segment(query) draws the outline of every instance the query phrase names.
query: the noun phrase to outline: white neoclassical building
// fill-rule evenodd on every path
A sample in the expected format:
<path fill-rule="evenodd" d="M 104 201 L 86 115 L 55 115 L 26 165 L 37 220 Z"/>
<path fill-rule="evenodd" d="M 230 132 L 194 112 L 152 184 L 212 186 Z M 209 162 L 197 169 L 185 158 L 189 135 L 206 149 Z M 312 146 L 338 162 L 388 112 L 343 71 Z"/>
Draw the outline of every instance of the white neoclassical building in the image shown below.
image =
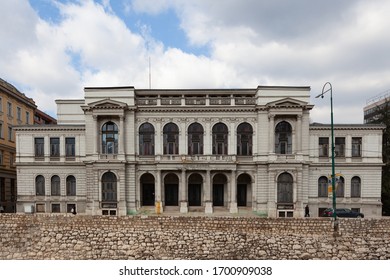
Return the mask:
<path fill-rule="evenodd" d="M 132 87 L 113 87 L 85 88 L 85 98 L 81 100 L 57 100 L 58 125 L 16 127 L 17 159 L 17 212 L 29 212 L 64 213 L 76 209 L 77 213 L 88 215 L 128 215 L 145 211 L 177 213 L 200 212 L 209 213 L 220 212 L 241 213 L 251 211 L 270 217 L 303 217 L 305 205 L 309 205 L 312 216 L 317 216 L 333 203 L 328 188 L 331 171 L 331 125 L 310 124 L 310 87 L 282 87 L 260 86 L 253 89 L 136 89 Z M 381 216 L 382 125 L 334 125 L 337 181 L 337 206 L 360 210 L 367 217 Z"/>

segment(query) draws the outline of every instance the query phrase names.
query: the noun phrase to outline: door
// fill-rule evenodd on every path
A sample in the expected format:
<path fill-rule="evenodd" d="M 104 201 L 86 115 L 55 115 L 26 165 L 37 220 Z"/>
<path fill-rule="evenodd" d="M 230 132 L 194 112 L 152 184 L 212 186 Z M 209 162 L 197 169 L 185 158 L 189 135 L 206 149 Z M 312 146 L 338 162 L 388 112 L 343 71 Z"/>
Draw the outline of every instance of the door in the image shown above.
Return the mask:
<path fill-rule="evenodd" d="M 247 185 L 245 184 L 238 184 L 237 187 L 237 205 L 240 206 L 247 206 Z"/>
<path fill-rule="evenodd" d="M 165 184 L 165 205 L 168 206 L 178 206 L 178 185 L 176 184 Z"/>
<path fill-rule="evenodd" d="M 189 184 L 188 187 L 188 200 L 189 206 L 201 206 L 201 184 Z"/>
<path fill-rule="evenodd" d="M 213 206 L 224 206 L 224 184 L 213 184 Z"/>
<path fill-rule="evenodd" d="M 145 206 L 154 206 L 155 204 L 155 195 L 154 184 L 144 183 L 142 186 L 142 205 Z"/>

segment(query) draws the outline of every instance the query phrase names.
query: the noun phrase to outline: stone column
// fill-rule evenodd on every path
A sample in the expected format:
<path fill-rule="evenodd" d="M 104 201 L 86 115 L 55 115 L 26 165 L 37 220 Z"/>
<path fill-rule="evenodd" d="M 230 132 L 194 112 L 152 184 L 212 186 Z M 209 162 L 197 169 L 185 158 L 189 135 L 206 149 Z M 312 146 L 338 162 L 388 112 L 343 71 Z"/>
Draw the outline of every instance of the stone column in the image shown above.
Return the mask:
<path fill-rule="evenodd" d="M 229 130 L 230 134 L 228 140 L 228 155 L 236 155 L 237 139 L 235 127 L 235 123 L 231 121 Z"/>
<path fill-rule="evenodd" d="M 236 175 L 236 171 L 234 170 L 232 170 L 230 178 L 230 205 L 229 209 L 230 213 L 238 213 L 237 198 L 237 192 Z"/>
<path fill-rule="evenodd" d="M 186 172 L 185 168 L 183 168 L 181 174 L 181 182 L 179 190 L 180 190 L 179 195 L 180 195 L 179 199 L 180 203 L 180 213 L 187 213 L 188 211 L 188 200 L 187 189 Z"/>
<path fill-rule="evenodd" d="M 186 135 L 187 137 L 186 128 L 186 124 L 185 119 L 182 119 L 180 125 L 179 143 L 179 153 L 180 155 L 184 155 L 188 154 L 187 149 L 187 142 Z"/>
<path fill-rule="evenodd" d="M 154 140 L 155 146 L 155 155 L 162 155 L 163 153 L 162 147 L 163 143 L 162 135 L 161 124 L 161 120 L 157 120 L 155 124 L 156 129 L 155 132 L 155 142 Z"/>
<path fill-rule="evenodd" d="M 204 132 L 204 154 L 209 156 L 210 155 L 212 154 L 212 135 L 210 122 L 211 120 L 207 118 Z"/>
<path fill-rule="evenodd" d="M 63 162 L 64 162 L 66 157 L 65 143 L 66 139 L 65 141 L 65 137 L 66 136 L 62 135 L 60 137 L 60 161 Z"/>
<path fill-rule="evenodd" d="M 125 139 L 124 122 L 124 116 L 120 116 L 119 133 L 118 154 L 124 154 Z"/>
<path fill-rule="evenodd" d="M 269 135 L 269 153 L 275 153 L 274 149 L 275 143 L 275 124 L 274 126 L 275 119 L 274 121 L 275 115 L 270 114 L 269 117 L 269 129 L 268 127 Z"/>
<path fill-rule="evenodd" d="M 156 186 L 155 191 L 155 210 L 156 214 L 160 214 L 163 212 L 162 201 L 162 187 L 161 174 L 161 170 L 157 170 Z"/>
<path fill-rule="evenodd" d="M 303 116 L 299 115 L 297 117 L 297 124 L 296 135 L 297 135 L 296 139 L 295 152 L 298 153 L 302 154 L 303 153 L 302 150 L 302 117 Z"/>
<path fill-rule="evenodd" d="M 206 175 L 206 182 L 204 188 L 204 196 L 205 208 L 205 212 L 206 214 L 210 214 L 213 213 L 212 193 L 212 186 L 210 170 L 207 170 Z"/>
<path fill-rule="evenodd" d="M 94 152 L 95 154 L 99 154 L 99 143 L 100 133 L 99 128 L 98 117 L 95 115 L 93 115 L 94 126 L 93 137 Z"/>

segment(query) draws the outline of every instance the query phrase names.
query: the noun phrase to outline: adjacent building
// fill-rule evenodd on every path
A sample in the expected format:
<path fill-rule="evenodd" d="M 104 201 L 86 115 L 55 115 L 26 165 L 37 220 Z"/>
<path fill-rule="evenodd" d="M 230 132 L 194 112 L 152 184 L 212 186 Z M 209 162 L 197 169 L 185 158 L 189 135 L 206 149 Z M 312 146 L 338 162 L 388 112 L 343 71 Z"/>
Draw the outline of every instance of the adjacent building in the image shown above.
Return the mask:
<path fill-rule="evenodd" d="M 37 125 L 57 124 L 57 120 L 49 115 L 42 111 L 37 108 L 34 113 L 34 124 Z"/>
<path fill-rule="evenodd" d="M 364 114 L 364 123 L 378 123 L 380 118 L 383 117 L 382 114 L 384 110 L 390 111 L 390 90 L 381 93 L 367 100 L 367 105 L 363 108 Z"/>
<path fill-rule="evenodd" d="M 84 89 L 85 98 L 78 100 L 56 100 L 58 124 L 38 126 L 21 125 L 16 128 L 18 185 L 17 212 L 64 213 L 76 210 L 78 214 L 93 215 L 127 215 L 139 212 L 176 213 L 201 212 L 205 213 L 224 212 L 234 213 L 252 211 L 267 217 L 304 217 L 304 207 L 309 204 L 311 216 L 319 216 L 323 210 L 333 205 L 329 190 L 329 180 L 331 172 L 331 126 L 322 124 L 310 124 L 310 87 L 282 87 L 261 86 L 251 89 L 136 89 L 132 87 L 89 87 Z M 381 216 L 382 125 L 335 125 L 335 146 L 337 181 L 336 199 L 338 207 L 348 207 L 363 212 L 367 218 Z"/>
<path fill-rule="evenodd" d="M 34 112 L 36 108 L 35 102 L 16 89 L 14 86 L 2 79 L 0 79 L 0 205 L 4 212 L 15 212 L 16 208 L 16 203 L 17 193 L 15 156 L 16 154 L 16 145 L 14 127 L 16 125 L 29 125 L 34 123 Z"/>

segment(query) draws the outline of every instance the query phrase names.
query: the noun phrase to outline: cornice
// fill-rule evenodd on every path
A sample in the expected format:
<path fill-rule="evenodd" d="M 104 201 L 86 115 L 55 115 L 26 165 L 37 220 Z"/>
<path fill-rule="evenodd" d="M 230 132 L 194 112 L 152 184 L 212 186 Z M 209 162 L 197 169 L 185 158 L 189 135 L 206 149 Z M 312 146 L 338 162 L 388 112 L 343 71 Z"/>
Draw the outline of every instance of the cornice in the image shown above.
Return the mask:
<path fill-rule="evenodd" d="M 85 125 L 33 125 L 29 126 L 15 126 L 13 127 L 15 131 L 85 131 Z"/>
<path fill-rule="evenodd" d="M 155 107 L 138 107 L 136 111 L 139 112 L 255 112 L 256 108 L 253 106 L 238 107 L 220 106 L 215 106 L 187 107 L 159 107 L 153 106 Z"/>

